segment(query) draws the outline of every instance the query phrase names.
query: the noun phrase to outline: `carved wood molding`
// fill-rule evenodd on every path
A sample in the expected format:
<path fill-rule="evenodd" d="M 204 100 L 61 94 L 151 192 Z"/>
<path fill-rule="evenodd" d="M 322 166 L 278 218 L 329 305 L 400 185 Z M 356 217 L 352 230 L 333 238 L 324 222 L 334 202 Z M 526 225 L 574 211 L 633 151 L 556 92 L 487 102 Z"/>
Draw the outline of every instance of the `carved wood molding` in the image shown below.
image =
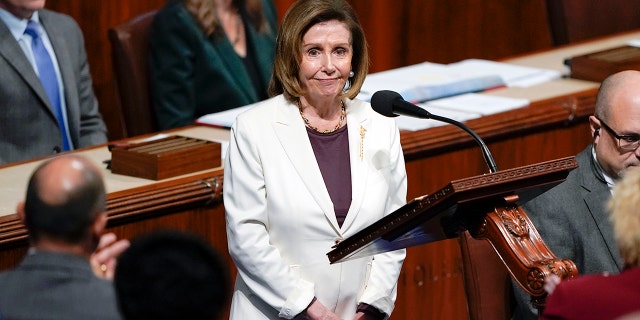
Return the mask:
<path fill-rule="evenodd" d="M 107 210 L 109 217 L 109 226 L 127 221 L 143 219 L 152 216 L 174 212 L 180 209 L 196 207 L 197 206 L 207 206 L 214 203 L 218 203 L 222 200 L 223 174 L 220 172 L 217 174 L 199 178 L 190 178 L 186 181 L 168 185 L 163 187 L 129 193 L 121 196 L 116 196 L 110 197 L 107 201 Z"/>
<path fill-rule="evenodd" d="M 553 273 L 563 279 L 575 277 L 578 275 L 578 270 L 574 262 L 568 259 L 561 259 L 555 256 L 544 242 L 524 210 L 516 204 L 519 198 L 516 194 L 504 197 L 504 205 L 495 207 L 493 211 L 487 213 L 482 223 L 468 230 L 475 239 L 487 239 L 504 263 L 512 277 L 526 293 L 531 296 L 533 305 L 542 310 L 545 304 L 546 294 L 543 287 L 545 279 Z"/>
<path fill-rule="evenodd" d="M 538 175 L 546 175 L 552 172 L 558 172 L 562 173 L 566 170 L 570 170 L 576 167 L 576 162 L 574 157 L 568 157 L 550 161 L 495 172 L 489 175 L 483 175 L 452 181 L 451 185 L 453 189 L 458 192 L 475 189 L 479 187 L 486 187 L 496 185 L 501 185 L 514 182 L 515 183 L 519 182 L 521 178 L 526 177 L 532 178 Z"/>
<path fill-rule="evenodd" d="M 0 247 L 13 246 L 17 246 L 26 244 L 27 236 L 26 230 L 16 214 L 13 214 L 0 217 Z"/>
<path fill-rule="evenodd" d="M 222 201 L 223 174 L 221 170 L 168 181 L 164 181 L 156 184 L 109 194 L 107 200 L 108 225 L 112 226 L 128 222 L 146 219 L 155 216 L 169 214 L 182 209 L 215 205 Z M 25 245 L 27 238 L 27 230 L 15 214 L 0 217 L 0 247 L 18 246 Z"/>

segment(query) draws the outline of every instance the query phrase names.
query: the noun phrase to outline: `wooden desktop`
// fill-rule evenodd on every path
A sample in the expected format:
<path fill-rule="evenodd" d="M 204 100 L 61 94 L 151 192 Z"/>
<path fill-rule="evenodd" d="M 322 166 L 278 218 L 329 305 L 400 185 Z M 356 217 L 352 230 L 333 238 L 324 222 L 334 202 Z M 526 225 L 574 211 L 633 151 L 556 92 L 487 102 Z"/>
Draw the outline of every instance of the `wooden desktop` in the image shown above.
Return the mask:
<path fill-rule="evenodd" d="M 487 143 L 500 170 L 575 155 L 590 142 L 587 118 L 593 111 L 598 83 L 572 79 L 562 78 L 528 88 L 508 88 L 495 90 L 486 94 L 530 99 L 531 104 L 527 107 L 467 121 L 466 124 L 479 134 Z M 194 231 L 208 238 L 218 250 L 227 254 L 223 201 L 223 168 L 217 168 L 164 180 L 156 181 L 112 174 L 102 162 L 111 157 L 106 145 L 75 151 L 87 156 L 103 167 L 108 191 L 109 230 L 121 237 L 132 238 L 139 234 L 158 228 L 175 228 Z M 468 319 L 463 283 L 461 258 L 457 240 L 445 240 L 436 243 L 410 248 L 399 281 L 399 296 L 392 319 Z M 442 126 L 414 132 L 402 131 L 401 140 L 405 154 L 409 186 L 409 199 L 437 190 L 453 180 L 488 172 L 480 150 L 466 133 L 453 126 Z M 29 175 L 42 159 L 0 167 L 0 269 L 10 268 L 19 262 L 27 249 L 26 231 L 15 215 L 15 206 L 24 196 Z M 504 61 L 521 65 L 557 69 L 565 72 L 563 62 L 565 58 L 621 45 L 640 36 L 638 31 L 518 57 Z M 212 127 L 194 126 L 171 131 L 167 133 L 217 141 L 228 141 L 228 131 Z M 137 142 L 150 136 L 129 139 Z M 231 259 L 226 255 L 230 268 L 234 268 Z"/>

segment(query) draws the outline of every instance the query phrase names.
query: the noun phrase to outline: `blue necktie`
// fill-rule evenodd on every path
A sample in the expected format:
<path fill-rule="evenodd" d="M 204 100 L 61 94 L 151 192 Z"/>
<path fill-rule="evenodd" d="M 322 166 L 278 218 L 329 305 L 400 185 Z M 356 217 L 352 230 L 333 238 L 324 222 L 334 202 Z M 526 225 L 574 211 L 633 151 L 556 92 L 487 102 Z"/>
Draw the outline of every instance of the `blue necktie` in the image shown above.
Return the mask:
<path fill-rule="evenodd" d="M 29 20 L 25 33 L 31 36 L 32 40 L 32 50 L 35 58 L 40 80 L 51 103 L 54 108 L 59 126 L 60 127 L 63 141 L 63 150 L 69 150 L 71 149 L 64 120 L 59 92 L 59 88 L 54 66 L 51 57 L 45 47 L 39 32 L 39 26 L 37 22 Z"/>

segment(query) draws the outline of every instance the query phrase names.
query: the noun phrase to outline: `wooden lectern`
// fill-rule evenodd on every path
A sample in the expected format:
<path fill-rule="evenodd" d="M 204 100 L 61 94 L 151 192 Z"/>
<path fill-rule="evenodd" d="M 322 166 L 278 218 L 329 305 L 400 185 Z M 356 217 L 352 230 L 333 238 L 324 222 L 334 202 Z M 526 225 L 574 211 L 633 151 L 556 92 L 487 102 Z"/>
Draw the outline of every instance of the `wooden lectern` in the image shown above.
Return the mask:
<path fill-rule="evenodd" d="M 402 207 L 375 223 L 339 243 L 327 255 L 332 264 L 352 259 L 408 247 L 461 236 L 467 231 L 476 239 L 487 239 L 513 279 L 531 296 L 533 305 L 542 311 L 547 293 L 543 290 L 544 279 L 551 274 L 556 274 L 562 278 L 575 277 L 578 273 L 577 266 L 570 260 L 556 257 L 545 244 L 530 220 L 518 203 L 532 198 L 564 180 L 570 171 L 578 166 L 574 156 L 453 181 L 443 188 L 431 194 L 415 198 Z"/>

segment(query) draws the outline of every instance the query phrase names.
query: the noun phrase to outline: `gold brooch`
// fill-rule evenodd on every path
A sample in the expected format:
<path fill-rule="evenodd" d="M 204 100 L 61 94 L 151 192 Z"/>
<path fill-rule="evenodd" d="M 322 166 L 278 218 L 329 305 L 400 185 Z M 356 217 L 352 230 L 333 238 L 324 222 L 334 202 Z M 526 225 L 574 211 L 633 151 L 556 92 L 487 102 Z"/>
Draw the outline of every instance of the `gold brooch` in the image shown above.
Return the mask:
<path fill-rule="evenodd" d="M 360 146 L 359 153 L 360 159 L 362 162 L 363 158 L 363 147 L 366 130 L 361 124 L 360 127 Z"/>

